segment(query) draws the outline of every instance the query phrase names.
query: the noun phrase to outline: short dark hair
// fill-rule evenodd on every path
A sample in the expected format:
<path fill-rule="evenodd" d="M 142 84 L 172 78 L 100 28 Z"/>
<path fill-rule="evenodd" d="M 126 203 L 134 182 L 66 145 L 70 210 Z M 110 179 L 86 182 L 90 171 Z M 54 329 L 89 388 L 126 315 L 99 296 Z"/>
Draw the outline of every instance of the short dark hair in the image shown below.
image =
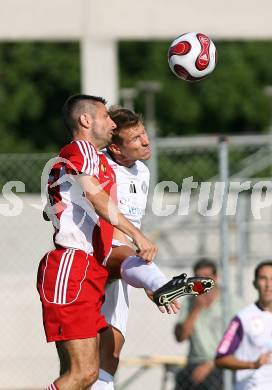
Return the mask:
<path fill-rule="evenodd" d="M 131 127 L 137 126 L 139 123 L 143 123 L 143 119 L 142 116 L 129 109 L 117 107 L 113 107 L 109 109 L 109 114 L 112 120 L 115 122 L 116 126 L 112 139 L 112 143 L 118 144 L 122 144 L 123 140 L 120 134 L 121 131 Z"/>
<path fill-rule="evenodd" d="M 204 257 L 203 257 L 196 261 L 196 262 L 193 267 L 193 270 L 196 275 L 196 272 L 203 268 L 211 268 L 214 275 L 217 275 L 217 267 L 214 261 L 208 258 Z"/>
<path fill-rule="evenodd" d="M 261 269 L 262 268 L 266 266 L 271 266 L 272 268 L 272 260 L 267 260 L 263 261 L 256 266 L 254 273 L 254 281 L 256 281 L 259 275 L 259 273 Z"/>
<path fill-rule="evenodd" d="M 94 109 L 96 105 L 99 102 L 105 105 L 107 103 L 105 99 L 101 97 L 83 94 L 77 94 L 69 97 L 64 104 L 62 111 L 64 124 L 67 129 L 72 132 L 76 130 L 77 128 L 77 121 L 76 112 L 81 110 L 83 111 L 87 102 L 92 104 Z"/>

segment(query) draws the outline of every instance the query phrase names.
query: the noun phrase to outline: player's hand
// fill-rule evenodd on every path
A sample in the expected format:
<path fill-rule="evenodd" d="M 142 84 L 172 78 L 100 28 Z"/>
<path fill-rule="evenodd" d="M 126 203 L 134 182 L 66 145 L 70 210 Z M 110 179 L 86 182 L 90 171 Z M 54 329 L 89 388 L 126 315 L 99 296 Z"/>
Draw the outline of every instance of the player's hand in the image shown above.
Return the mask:
<path fill-rule="evenodd" d="M 262 354 L 261 354 L 259 358 L 255 361 L 255 367 L 253 368 L 257 369 L 264 365 L 264 364 L 268 364 L 271 363 L 272 354 L 271 352 L 267 352 Z"/>
<path fill-rule="evenodd" d="M 46 207 L 43 211 L 43 219 L 46 221 L 50 221 L 50 219 L 46 211 Z"/>
<path fill-rule="evenodd" d="M 160 312 L 162 313 L 173 314 L 177 314 L 181 307 L 181 305 L 178 299 L 174 299 L 169 305 L 161 306 L 157 306 Z M 145 289 L 146 294 L 153 302 L 153 292 L 150 290 Z"/>
<path fill-rule="evenodd" d="M 170 304 L 169 304 L 161 307 L 164 308 L 166 309 L 164 310 L 168 313 L 166 314 L 177 314 L 180 309 L 181 309 L 181 305 L 178 299 L 173 300 Z"/>
<path fill-rule="evenodd" d="M 143 235 L 142 233 L 138 232 L 139 233 L 135 236 L 134 237 L 134 244 L 136 245 L 137 249 L 136 251 L 137 255 L 147 262 L 149 262 L 153 261 L 156 255 L 158 250 L 157 246 Z"/>
<path fill-rule="evenodd" d="M 205 294 L 197 296 L 196 296 L 194 300 L 193 307 L 194 309 L 201 310 L 208 306 L 207 301 L 207 295 Z"/>
<path fill-rule="evenodd" d="M 194 368 L 191 375 L 192 377 L 192 379 L 195 384 L 199 384 L 203 382 L 211 372 L 213 370 L 214 366 L 213 361 L 208 361 L 198 365 L 198 366 Z"/>
<path fill-rule="evenodd" d="M 195 314 L 193 315 L 199 315 L 200 312 L 208 307 L 209 307 L 212 302 L 209 297 L 209 294 L 205 294 L 201 295 L 195 296 L 194 301 L 192 306 L 192 310 L 191 312 Z M 195 319 L 195 316 L 194 317 Z"/>
<path fill-rule="evenodd" d="M 182 341 L 180 340 L 180 336 L 182 329 L 182 325 L 181 323 L 177 323 L 175 326 L 174 331 L 174 335 L 177 342 L 178 342 Z"/>
<path fill-rule="evenodd" d="M 151 301 L 153 301 L 153 292 L 151 290 L 145 289 L 144 289 L 146 294 Z M 165 313 L 166 312 L 166 308 L 163 306 L 157 306 L 159 310 L 161 313 Z"/>

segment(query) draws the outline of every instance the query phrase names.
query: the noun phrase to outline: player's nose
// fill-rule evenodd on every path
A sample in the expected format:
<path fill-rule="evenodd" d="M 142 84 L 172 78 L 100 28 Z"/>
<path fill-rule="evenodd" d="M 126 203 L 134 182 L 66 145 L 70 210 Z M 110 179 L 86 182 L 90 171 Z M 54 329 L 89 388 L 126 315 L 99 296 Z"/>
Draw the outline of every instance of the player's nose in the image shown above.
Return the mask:
<path fill-rule="evenodd" d="M 117 126 L 114 121 L 110 118 L 109 117 L 110 121 L 110 125 L 112 129 L 115 129 Z"/>
<path fill-rule="evenodd" d="M 148 134 L 146 134 L 142 136 L 142 145 L 145 146 L 149 146 L 149 139 L 147 135 Z"/>

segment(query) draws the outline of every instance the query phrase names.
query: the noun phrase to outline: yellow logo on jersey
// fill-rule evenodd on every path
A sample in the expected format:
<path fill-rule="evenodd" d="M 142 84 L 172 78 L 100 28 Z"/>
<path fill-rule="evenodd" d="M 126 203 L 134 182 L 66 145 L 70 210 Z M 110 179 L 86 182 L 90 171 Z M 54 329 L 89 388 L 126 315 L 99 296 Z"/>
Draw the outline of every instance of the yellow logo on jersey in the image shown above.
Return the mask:
<path fill-rule="evenodd" d="M 100 165 L 102 166 L 100 166 L 103 173 L 106 173 L 106 166 L 102 164 Z"/>

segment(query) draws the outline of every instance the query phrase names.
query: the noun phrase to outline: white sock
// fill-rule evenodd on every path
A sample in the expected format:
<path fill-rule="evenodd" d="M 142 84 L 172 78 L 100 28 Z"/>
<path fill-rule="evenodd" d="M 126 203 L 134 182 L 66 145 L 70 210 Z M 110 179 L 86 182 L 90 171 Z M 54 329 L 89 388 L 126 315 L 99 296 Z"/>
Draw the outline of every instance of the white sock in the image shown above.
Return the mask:
<path fill-rule="evenodd" d="M 153 292 L 162 286 L 167 282 L 167 278 L 158 267 L 157 265 L 152 262 L 151 263 L 147 263 L 141 258 L 137 256 L 129 256 L 122 262 L 121 269 L 121 275 L 123 280 L 130 285 L 137 288 L 144 288 Z"/>
<path fill-rule="evenodd" d="M 88 390 L 114 390 L 113 380 L 113 376 L 107 372 L 101 369 L 99 371 L 99 376 L 97 380 Z"/>

